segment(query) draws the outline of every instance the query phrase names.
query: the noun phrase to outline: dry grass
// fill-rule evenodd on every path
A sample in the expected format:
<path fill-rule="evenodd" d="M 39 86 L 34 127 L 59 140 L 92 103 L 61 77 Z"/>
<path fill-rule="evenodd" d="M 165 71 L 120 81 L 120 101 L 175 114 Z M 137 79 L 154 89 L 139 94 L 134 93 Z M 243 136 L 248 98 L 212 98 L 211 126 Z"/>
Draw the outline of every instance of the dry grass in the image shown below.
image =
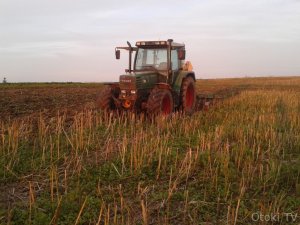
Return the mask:
<path fill-rule="evenodd" d="M 272 213 L 299 213 L 300 135 L 300 78 L 252 78 L 250 79 L 216 80 L 206 80 L 199 83 L 198 90 L 210 89 L 215 84 L 214 91 L 238 89 L 241 93 L 225 100 L 206 111 L 197 112 L 191 116 L 176 114 L 169 118 L 159 117 L 154 123 L 134 115 L 120 116 L 87 110 L 76 114 L 70 123 L 67 115 L 59 115 L 49 118 L 42 114 L 36 119 L 21 119 L 0 122 L 0 180 L 0 222 L 4 224 L 200 224 L 254 224 L 251 215 L 257 212 L 266 215 Z M 293 222 L 282 220 L 277 223 L 286 224 Z"/>

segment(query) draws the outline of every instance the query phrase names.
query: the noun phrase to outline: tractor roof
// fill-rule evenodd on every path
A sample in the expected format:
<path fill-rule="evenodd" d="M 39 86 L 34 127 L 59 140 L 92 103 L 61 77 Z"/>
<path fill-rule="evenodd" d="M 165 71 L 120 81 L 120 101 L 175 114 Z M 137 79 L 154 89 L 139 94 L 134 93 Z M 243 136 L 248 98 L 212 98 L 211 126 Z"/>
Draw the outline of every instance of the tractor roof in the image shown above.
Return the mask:
<path fill-rule="evenodd" d="M 170 40 L 166 41 L 140 41 L 136 42 L 136 46 L 141 48 L 156 47 L 167 47 L 170 43 L 172 47 L 179 48 L 184 48 L 185 46 L 184 44 L 173 42 L 173 40 Z"/>

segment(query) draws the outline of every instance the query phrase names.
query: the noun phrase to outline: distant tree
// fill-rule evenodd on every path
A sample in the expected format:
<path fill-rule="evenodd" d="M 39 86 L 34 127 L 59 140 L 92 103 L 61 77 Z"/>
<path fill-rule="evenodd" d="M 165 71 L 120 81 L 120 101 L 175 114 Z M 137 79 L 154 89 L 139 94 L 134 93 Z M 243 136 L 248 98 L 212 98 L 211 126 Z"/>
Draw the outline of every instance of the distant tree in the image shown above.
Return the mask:
<path fill-rule="evenodd" d="M 7 82 L 6 76 L 5 78 L 4 76 L 3 83 L 4 84 L 8 83 Z"/>

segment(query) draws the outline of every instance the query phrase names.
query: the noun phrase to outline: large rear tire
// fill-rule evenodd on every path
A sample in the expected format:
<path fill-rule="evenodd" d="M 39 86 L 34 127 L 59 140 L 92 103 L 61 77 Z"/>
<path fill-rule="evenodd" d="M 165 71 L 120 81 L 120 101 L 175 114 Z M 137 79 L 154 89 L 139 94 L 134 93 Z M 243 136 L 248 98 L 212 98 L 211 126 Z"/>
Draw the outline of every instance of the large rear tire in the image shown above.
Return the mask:
<path fill-rule="evenodd" d="M 147 114 L 151 116 L 151 115 L 155 116 L 156 115 L 168 115 L 172 113 L 174 104 L 173 103 L 173 98 L 170 90 L 166 89 L 164 89 L 154 88 L 151 92 L 148 99 L 147 104 Z"/>
<path fill-rule="evenodd" d="M 114 86 L 110 85 L 111 86 L 105 86 L 103 90 L 99 93 L 96 100 L 96 104 L 97 108 L 102 110 L 105 111 L 111 111 L 116 109 L 116 105 L 114 103 L 113 97 L 118 98 L 119 94 L 120 94 L 120 90 L 118 86 Z"/>
<path fill-rule="evenodd" d="M 192 77 L 188 77 L 184 79 L 181 86 L 181 108 L 183 112 L 187 113 L 191 113 L 194 111 L 196 102 L 196 95 L 195 82 L 193 78 Z"/>

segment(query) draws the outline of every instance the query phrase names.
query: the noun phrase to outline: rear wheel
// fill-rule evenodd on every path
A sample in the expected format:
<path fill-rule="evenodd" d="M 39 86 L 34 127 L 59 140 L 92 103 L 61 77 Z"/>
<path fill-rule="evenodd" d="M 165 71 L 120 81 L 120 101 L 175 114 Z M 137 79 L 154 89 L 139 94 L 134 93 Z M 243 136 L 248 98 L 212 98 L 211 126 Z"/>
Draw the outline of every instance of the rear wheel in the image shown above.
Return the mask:
<path fill-rule="evenodd" d="M 112 86 L 105 86 L 105 87 L 98 95 L 96 101 L 97 108 L 102 109 L 100 110 L 109 111 L 117 109 L 114 103 L 113 97 L 118 98 L 120 91 L 119 87 L 118 86 L 114 86 L 110 85 Z"/>
<path fill-rule="evenodd" d="M 147 113 L 150 115 L 160 115 L 158 114 L 164 115 L 168 115 L 172 113 L 173 109 L 173 98 L 171 93 L 170 90 L 166 89 L 161 89 L 155 88 L 151 91 L 147 104 Z"/>
<path fill-rule="evenodd" d="M 181 88 L 181 107 L 183 112 L 191 113 L 194 110 L 196 101 L 196 97 L 195 82 L 193 78 L 192 77 L 188 77 L 183 80 Z"/>

